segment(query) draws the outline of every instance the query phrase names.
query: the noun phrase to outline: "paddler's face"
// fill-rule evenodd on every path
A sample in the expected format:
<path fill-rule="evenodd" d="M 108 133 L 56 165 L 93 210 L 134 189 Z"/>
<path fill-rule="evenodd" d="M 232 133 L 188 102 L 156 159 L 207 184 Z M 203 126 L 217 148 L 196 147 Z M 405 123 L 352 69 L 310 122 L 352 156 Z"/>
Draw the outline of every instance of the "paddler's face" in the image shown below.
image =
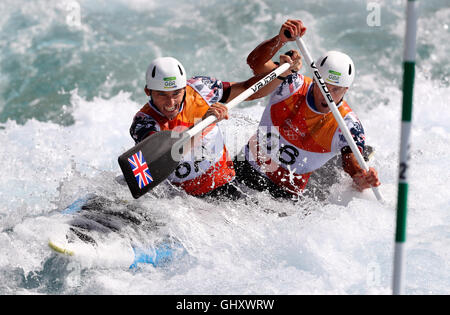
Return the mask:
<path fill-rule="evenodd" d="M 177 115 L 182 104 L 185 93 L 185 88 L 180 89 L 173 91 L 156 91 L 154 90 L 149 93 L 152 99 L 153 103 L 163 115 L 170 120 L 174 119 Z"/>
<path fill-rule="evenodd" d="M 314 96 L 314 101 L 317 109 L 321 112 L 325 113 L 330 111 L 330 110 L 326 101 L 326 100 L 322 94 L 320 87 L 316 84 L 314 84 L 313 94 Z M 326 83 L 326 85 L 332 97 L 336 104 L 337 104 L 342 100 L 348 89 L 348 87 L 342 87 L 336 86 Z"/>

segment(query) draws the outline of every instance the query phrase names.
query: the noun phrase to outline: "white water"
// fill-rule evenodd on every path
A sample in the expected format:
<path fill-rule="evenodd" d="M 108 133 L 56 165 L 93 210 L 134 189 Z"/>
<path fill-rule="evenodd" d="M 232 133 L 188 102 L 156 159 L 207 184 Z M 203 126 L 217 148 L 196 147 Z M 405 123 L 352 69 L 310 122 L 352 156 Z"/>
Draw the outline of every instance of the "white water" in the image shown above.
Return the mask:
<path fill-rule="evenodd" d="M 365 50 L 374 42 L 353 43 L 348 51 L 361 65 L 358 80 L 348 97 L 363 123 L 367 134 L 367 142 L 377 149 L 373 165 L 379 172 L 386 204 L 381 206 L 370 191 L 359 193 L 352 189 L 350 178 L 340 170 L 325 201 L 309 197 L 299 204 L 272 200 L 267 194 L 255 194 L 260 206 L 234 202 L 213 204 L 181 194 L 167 194 L 165 185 L 135 202 L 126 188 L 116 183 L 114 177 L 120 174 L 116 157 L 133 145 L 128 130 L 133 115 L 141 106 L 137 92 L 115 92 L 122 83 L 106 80 L 98 93 L 74 89 L 68 96 L 66 106 L 60 106 L 60 117 L 71 116 L 74 123 L 64 126 L 49 119 L 27 119 L 20 125 L 12 117 L 0 126 L 0 284 L 0 294 L 58 293 L 97 294 L 390 294 L 394 240 L 401 102 L 400 79 L 401 43 L 404 26 L 401 5 L 392 9 L 396 16 L 385 35 L 369 28 L 367 33 L 377 36 L 388 45 L 397 37 L 397 46 L 378 47 L 379 60 Z M 446 186 L 450 179 L 448 156 L 450 145 L 448 66 L 448 29 L 441 25 L 448 20 L 450 10 L 436 4 L 436 9 L 430 3 L 423 8 L 424 19 L 420 21 L 418 71 L 416 79 L 411 159 L 406 267 L 406 294 L 450 294 L 450 195 Z M 83 260 L 67 266 L 52 257 L 46 243 L 51 234 L 64 228 L 67 220 L 57 212 L 90 191 L 112 199 L 117 198 L 138 206 L 156 220 L 164 223 L 162 230 L 179 239 L 189 252 L 189 256 L 161 270 L 145 265 L 135 273 L 120 264 L 101 266 Z M 249 42 L 242 30 L 255 31 L 249 23 L 223 37 L 214 27 L 206 36 L 220 35 L 220 59 L 229 54 L 235 57 L 220 64 L 215 58 L 216 46 L 201 42 L 197 48 L 197 58 L 207 58 L 206 65 L 194 58 L 191 66 L 202 73 L 243 80 L 251 74 L 245 66 L 245 55 L 261 41 L 276 33 L 287 14 L 264 1 L 251 4 L 232 3 L 229 10 L 265 13 L 251 18 L 260 32 Z M 247 135 L 249 129 L 255 129 L 263 108 L 263 101 L 234 111 L 231 120 L 221 123 L 231 148 L 238 148 L 247 141 L 246 136 L 235 139 L 232 135 Z M 326 42 L 330 34 L 313 5 L 308 2 L 309 13 L 299 9 L 289 15 L 304 17 L 310 27 L 307 41 L 314 56 L 330 47 Z M 342 26 L 341 40 L 352 42 L 352 23 L 348 22 Z M 24 33 L 21 42 L 14 43 L 19 53 L 31 44 L 33 37 Z M 159 53 L 176 53 L 172 42 L 154 48 Z M 143 1 L 134 1 L 128 8 L 131 12 L 141 5 Z M 263 27 L 271 16 L 276 20 L 275 26 Z M 158 5 L 152 2 L 148 14 L 153 15 Z M 155 236 L 153 232 L 143 230 L 140 236 L 148 232 L 149 243 Z M 184 16 L 175 9 L 173 21 Z M 350 11 L 352 1 L 344 2 L 345 7 Z M 385 3 L 381 2 L 385 15 L 389 13 Z M 220 17 L 217 12 L 211 12 L 211 19 Z M 288 217 L 279 217 L 277 212 L 286 212 Z M 178 19 L 179 27 L 189 22 Z M 197 17 L 203 22 L 207 21 L 204 14 Z M 209 12 L 203 4 L 198 11 Z M 88 25 L 84 31 L 94 36 Z M 136 86 L 142 86 L 139 73 Z M 193 49 L 183 42 L 185 51 Z M 159 24 L 147 26 L 153 31 Z M 63 275 L 62 280 L 56 281 L 57 275 Z M 186 51 L 186 64 L 190 57 Z"/>

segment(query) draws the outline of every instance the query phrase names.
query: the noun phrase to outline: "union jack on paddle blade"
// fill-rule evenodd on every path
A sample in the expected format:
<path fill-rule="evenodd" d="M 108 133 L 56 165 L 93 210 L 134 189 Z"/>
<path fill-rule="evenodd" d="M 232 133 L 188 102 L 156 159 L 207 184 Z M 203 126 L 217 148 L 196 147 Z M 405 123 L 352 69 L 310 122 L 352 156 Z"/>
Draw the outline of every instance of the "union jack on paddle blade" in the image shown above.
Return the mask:
<path fill-rule="evenodd" d="M 139 151 L 131 156 L 128 160 L 132 168 L 133 173 L 140 188 L 141 189 L 153 182 L 153 177 L 152 177 L 148 168 L 147 163 L 144 158 L 141 151 Z"/>

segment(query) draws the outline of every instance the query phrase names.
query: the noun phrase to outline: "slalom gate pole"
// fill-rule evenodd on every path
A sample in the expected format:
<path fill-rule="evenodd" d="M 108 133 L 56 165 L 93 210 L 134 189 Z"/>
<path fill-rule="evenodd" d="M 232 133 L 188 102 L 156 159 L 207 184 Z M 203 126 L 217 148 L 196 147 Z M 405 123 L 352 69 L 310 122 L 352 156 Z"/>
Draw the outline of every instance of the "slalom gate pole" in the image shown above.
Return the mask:
<path fill-rule="evenodd" d="M 399 172 L 398 189 L 397 216 L 395 242 L 394 268 L 393 275 L 393 295 L 402 295 L 404 291 L 405 255 L 406 231 L 408 185 L 409 161 L 409 154 L 413 100 L 413 92 L 415 73 L 416 40 L 417 26 L 417 0 L 408 0 L 407 5 L 407 21 L 405 41 L 404 60 L 403 91 L 402 119 Z"/>

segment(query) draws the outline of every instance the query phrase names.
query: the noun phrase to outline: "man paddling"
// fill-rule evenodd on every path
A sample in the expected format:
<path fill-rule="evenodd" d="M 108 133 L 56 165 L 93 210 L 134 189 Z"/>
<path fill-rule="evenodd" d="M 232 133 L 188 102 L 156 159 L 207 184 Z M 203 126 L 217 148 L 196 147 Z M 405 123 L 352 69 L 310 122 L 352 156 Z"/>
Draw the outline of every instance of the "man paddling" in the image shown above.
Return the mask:
<path fill-rule="evenodd" d="M 131 136 L 137 144 L 152 134 L 166 130 L 180 132 L 192 127 L 198 121 L 214 114 L 219 120 L 228 119 L 228 112 L 227 107 L 219 103 L 227 103 L 264 77 L 263 73 L 243 82 L 224 82 L 210 77 L 200 76 L 187 80 L 185 69 L 179 61 L 170 57 L 156 58 L 149 66 L 146 73 L 146 81 L 145 92 L 150 99 L 135 116 L 130 131 Z M 168 178 L 170 182 L 181 188 L 189 194 L 200 197 L 221 197 L 233 199 L 241 198 L 241 194 L 235 185 L 231 184 L 235 176 L 235 172 L 220 130 L 218 124 L 213 124 L 204 130 L 198 143 L 193 146 L 195 150 L 185 153 L 177 168 Z M 265 89 L 273 90 L 276 85 L 281 84 L 275 80 L 254 94 L 247 100 L 256 99 L 266 94 Z M 200 156 L 194 154 L 200 150 Z"/>
<path fill-rule="evenodd" d="M 319 168 L 332 158 L 341 153 L 344 170 L 352 177 L 355 187 L 360 191 L 380 184 L 376 170 L 371 167 L 368 173 L 360 167 L 330 110 L 319 88 L 312 79 L 295 72 L 277 78 L 283 83 L 272 93 L 269 104 L 263 115 L 256 135 L 250 139 L 244 150 L 245 156 L 236 158 L 234 162 L 238 181 L 250 187 L 261 191 L 267 190 L 275 197 L 291 198 L 300 195 L 306 186 L 311 173 Z M 352 83 L 355 75 L 355 68 L 351 58 L 340 52 L 330 51 L 317 60 L 316 64 L 352 135 L 359 149 L 363 152 L 365 144 L 364 130 L 360 121 L 344 99 L 345 95 Z M 297 36 L 303 36 L 306 30 L 301 20 L 289 20 L 283 24 L 278 35 L 260 44 L 248 57 L 247 62 L 256 75 L 274 70 L 278 66 L 270 59 L 289 41 L 294 41 Z M 286 57 L 290 63 L 298 62 L 301 58 L 297 51 L 292 51 Z M 286 30 L 292 35 L 289 39 L 285 34 Z"/>

